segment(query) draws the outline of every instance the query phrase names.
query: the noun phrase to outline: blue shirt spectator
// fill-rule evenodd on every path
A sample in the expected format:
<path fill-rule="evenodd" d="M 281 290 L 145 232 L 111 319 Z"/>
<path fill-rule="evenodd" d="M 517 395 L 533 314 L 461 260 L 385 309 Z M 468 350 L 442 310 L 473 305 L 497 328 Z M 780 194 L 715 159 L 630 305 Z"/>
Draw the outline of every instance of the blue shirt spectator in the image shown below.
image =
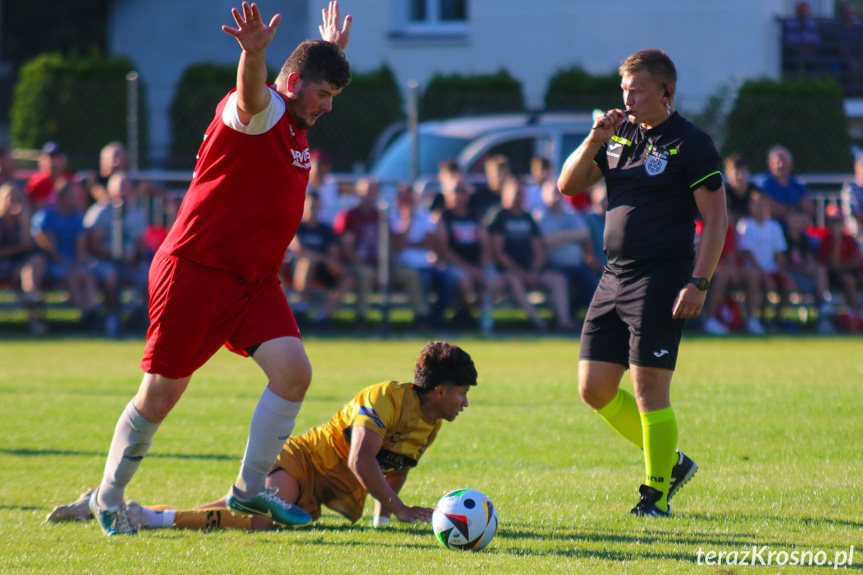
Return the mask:
<path fill-rule="evenodd" d="M 814 216 L 814 204 L 809 197 L 809 192 L 805 185 L 791 175 L 793 164 L 791 153 L 787 148 L 777 145 L 768 150 L 768 162 L 769 174 L 759 187 L 770 200 L 770 213 L 785 229 L 786 215 L 789 209 L 800 209 L 807 213 L 810 217 Z"/>
<path fill-rule="evenodd" d="M 807 187 L 793 176 L 790 176 L 786 184 L 784 185 L 778 181 L 771 175 L 764 180 L 762 191 L 772 199 L 783 204 L 794 205 L 798 205 L 805 199 L 809 198 L 809 192 Z"/>
<path fill-rule="evenodd" d="M 58 206 L 46 208 L 37 212 L 32 219 L 32 231 L 33 235 L 44 234 L 53 236 L 55 250 L 66 263 L 72 263 L 76 261 L 78 254 L 78 242 L 84 231 L 83 214 L 75 208 L 65 209 L 58 201 Z"/>
<path fill-rule="evenodd" d="M 44 272 L 34 273 L 34 284 L 41 285 L 43 275 L 52 282 L 65 282 L 73 302 L 82 312 L 81 324 L 86 328 L 92 328 L 97 314 L 95 308 L 94 295 L 96 287 L 94 276 L 86 271 L 80 264 L 85 260 L 86 253 L 83 214 L 79 208 L 83 192 L 80 183 L 67 182 L 56 192 L 56 205 L 41 210 L 34 215 L 32 220 L 31 233 L 37 246 L 48 257 Z"/>
<path fill-rule="evenodd" d="M 558 190 L 555 182 L 547 182 L 543 187 L 543 199 L 547 207 L 539 222 L 540 227 L 548 254 L 547 258 L 548 266 L 564 275 L 567 280 L 572 307 L 587 307 L 599 282 L 599 275 L 591 269 L 586 260 L 591 260 L 589 255 L 592 251 L 590 232 L 583 217 L 576 212 L 569 212 L 564 209 L 563 196 Z"/>

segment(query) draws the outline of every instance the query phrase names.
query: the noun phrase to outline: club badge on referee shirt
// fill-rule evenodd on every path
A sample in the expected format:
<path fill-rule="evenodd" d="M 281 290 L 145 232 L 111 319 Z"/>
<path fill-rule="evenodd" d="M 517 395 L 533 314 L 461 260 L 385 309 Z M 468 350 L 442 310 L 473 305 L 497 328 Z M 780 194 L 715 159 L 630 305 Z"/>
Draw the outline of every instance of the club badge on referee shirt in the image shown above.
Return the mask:
<path fill-rule="evenodd" d="M 669 152 L 655 149 L 650 150 L 647 160 L 644 163 L 645 170 L 649 176 L 654 176 L 662 174 L 665 171 L 668 161 Z"/>

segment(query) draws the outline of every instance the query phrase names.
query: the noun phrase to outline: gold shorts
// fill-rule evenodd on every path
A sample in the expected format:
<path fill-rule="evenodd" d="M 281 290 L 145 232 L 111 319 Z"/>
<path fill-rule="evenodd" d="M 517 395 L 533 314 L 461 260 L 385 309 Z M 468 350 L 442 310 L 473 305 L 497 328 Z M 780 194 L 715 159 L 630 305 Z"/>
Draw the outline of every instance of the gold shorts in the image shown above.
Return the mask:
<path fill-rule="evenodd" d="M 356 521 L 362 516 L 367 492 L 359 482 L 345 461 L 324 449 L 319 449 L 305 436 L 289 438 L 279 455 L 274 467 L 283 469 L 295 479 L 299 486 L 299 495 L 296 504 L 308 513 L 316 520 L 320 517 L 322 504 L 339 513 L 352 522 Z"/>

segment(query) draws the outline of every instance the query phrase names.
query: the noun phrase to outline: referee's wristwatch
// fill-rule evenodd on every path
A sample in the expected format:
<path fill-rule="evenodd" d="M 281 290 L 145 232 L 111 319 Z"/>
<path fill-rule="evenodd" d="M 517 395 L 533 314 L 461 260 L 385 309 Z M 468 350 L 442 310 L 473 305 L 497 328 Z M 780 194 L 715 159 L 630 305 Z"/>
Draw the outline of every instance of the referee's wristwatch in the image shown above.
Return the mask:
<path fill-rule="evenodd" d="M 694 284 L 698 290 L 703 291 L 707 291 L 710 286 L 710 280 L 705 277 L 692 277 L 689 283 Z"/>

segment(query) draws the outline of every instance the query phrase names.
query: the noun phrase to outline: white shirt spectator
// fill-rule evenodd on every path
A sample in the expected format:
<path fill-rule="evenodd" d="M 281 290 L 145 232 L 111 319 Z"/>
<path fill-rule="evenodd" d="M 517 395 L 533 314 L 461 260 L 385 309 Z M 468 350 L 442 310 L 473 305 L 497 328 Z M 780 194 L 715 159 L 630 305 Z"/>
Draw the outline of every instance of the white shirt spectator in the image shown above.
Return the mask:
<path fill-rule="evenodd" d="M 542 196 L 542 185 L 533 181 L 529 181 L 525 184 L 524 203 L 523 209 L 531 214 L 535 220 L 540 220 L 547 210 L 547 207 Z"/>
<path fill-rule="evenodd" d="M 572 230 L 588 230 L 584 218 L 580 214 L 564 212 L 557 214 L 547 210 L 541 217 L 538 222 L 542 231 L 543 235 L 551 236 L 557 232 L 562 232 Z M 555 266 L 568 267 L 577 267 L 584 263 L 584 253 L 582 244 L 578 242 L 569 242 L 554 249 L 548 250 L 547 258 L 549 263 Z"/>
<path fill-rule="evenodd" d="M 320 211 L 318 215 L 319 221 L 328 225 L 332 226 L 337 214 L 341 211 L 343 211 L 353 208 L 357 203 L 356 196 L 340 196 L 338 182 L 334 176 L 327 174 L 319 185 L 309 184 L 307 188 L 307 193 L 311 191 L 317 192 L 321 201 Z"/>
<path fill-rule="evenodd" d="M 414 269 L 433 268 L 436 258 L 434 251 L 414 245 L 423 243 L 427 236 L 434 233 L 436 226 L 427 212 L 417 211 L 412 217 L 406 233 L 407 246 L 399 253 L 396 259 L 396 266 Z"/>
<path fill-rule="evenodd" d="M 755 260 L 764 273 L 773 273 L 778 271 L 778 267 L 775 254 L 787 251 L 787 244 L 781 227 L 777 221 L 771 218 L 766 218 L 761 224 L 749 216 L 739 221 L 737 227 L 739 252 L 748 251 L 752 253 Z"/>
<path fill-rule="evenodd" d="M 135 254 L 138 250 L 138 244 L 146 232 L 148 224 L 146 214 L 138 208 L 128 204 L 122 211 L 122 230 L 123 250 L 124 254 Z M 88 208 L 83 220 L 85 229 L 95 228 L 102 231 L 102 247 L 107 251 L 111 251 L 113 243 L 114 207 L 108 202 L 97 202 Z"/>

